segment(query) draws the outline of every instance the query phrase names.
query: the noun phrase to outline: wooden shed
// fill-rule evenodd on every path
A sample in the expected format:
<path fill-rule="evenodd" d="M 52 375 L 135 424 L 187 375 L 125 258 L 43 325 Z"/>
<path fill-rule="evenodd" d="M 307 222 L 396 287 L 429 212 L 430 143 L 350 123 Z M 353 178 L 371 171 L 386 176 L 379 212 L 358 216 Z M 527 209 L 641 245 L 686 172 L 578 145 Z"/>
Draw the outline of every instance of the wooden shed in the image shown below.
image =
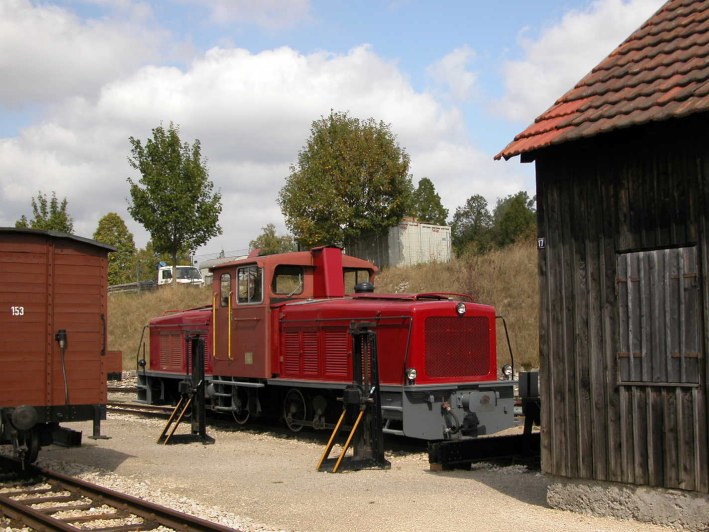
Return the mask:
<path fill-rule="evenodd" d="M 495 157 L 508 159 L 520 154 L 522 162 L 536 162 L 540 306 L 540 342 L 542 409 L 542 466 L 544 473 L 561 477 L 676 489 L 709 494 L 709 376 L 706 357 L 709 333 L 709 0 L 671 0 Z"/>

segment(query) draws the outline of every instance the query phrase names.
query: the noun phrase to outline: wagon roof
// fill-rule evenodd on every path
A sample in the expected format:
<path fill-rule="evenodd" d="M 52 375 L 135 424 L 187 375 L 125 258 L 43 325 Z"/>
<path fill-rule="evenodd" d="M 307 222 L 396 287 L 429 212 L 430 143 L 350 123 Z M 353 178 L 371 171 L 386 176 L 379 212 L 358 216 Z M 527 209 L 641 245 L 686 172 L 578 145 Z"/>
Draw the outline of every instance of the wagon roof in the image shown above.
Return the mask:
<path fill-rule="evenodd" d="M 670 0 L 574 87 L 560 98 L 495 157 L 508 159 L 519 154 L 528 154 L 539 149 L 624 128 L 677 118 L 709 110 L 709 0 Z M 530 154 L 522 160 L 534 160 L 534 155 Z"/>
<path fill-rule="evenodd" d="M 5 234 L 26 234 L 42 236 L 46 236 L 58 239 L 65 239 L 83 243 L 108 250 L 110 252 L 116 251 L 115 247 L 90 239 L 52 230 L 43 230 L 20 228 L 4 227 L 0 227 L 0 235 Z"/>

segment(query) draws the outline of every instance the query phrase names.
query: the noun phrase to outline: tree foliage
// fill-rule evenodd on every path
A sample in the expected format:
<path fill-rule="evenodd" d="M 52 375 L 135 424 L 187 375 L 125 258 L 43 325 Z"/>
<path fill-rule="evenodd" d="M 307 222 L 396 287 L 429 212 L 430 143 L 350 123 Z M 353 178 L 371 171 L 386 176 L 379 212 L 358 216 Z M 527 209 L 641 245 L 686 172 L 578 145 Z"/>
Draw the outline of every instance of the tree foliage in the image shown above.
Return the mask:
<path fill-rule="evenodd" d="M 510 244 L 535 232 L 536 228 L 536 214 L 535 210 L 536 198 L 529 198 L 527 191 L 521 191 L 498 201 L 493 214 L 494 225 L 493 238 L 494 242 L 499 248 Z"/>
<path fill-rule="evenodd" d="M 172 265 L 176 265 L 178 256 L 182 251 L 195 249 L 221 233 L 218 221 L 222 206 L 220 193 L 212 193 L 213 183 L 209 180 L 206 162 L 201 155 L 201 145 L 198 139 L 191 145 L 181 142 L 178 128 L 171 123 L 167 130 L 160 126 L 152 130 L 153 137 L 144 144 L 132 137 L 128 138 L 132 147 L 129 164 L 142 175 L 137 183 L 129 178 L 131 200 L 128 210 L 133 218 L 144 226 L 149 233 L 156 253 L 167 253 L 171 257 Z"/>
<path fill-rule="evenodd" d="M 413 192 L 412 203 L 412 214 L 418 221 L 438 225 L 445 225 L 448 214 L 448 210 L 443 207 L 440 196 L 436 193 L 435 188 L 432 182 L 429 178 L 425 177 L 419 181 L 418 186 Z"/>
<path fill-rule="evenodd" d="M 250 249 L 260 249 L 259 255 L 268 255 L 288 252 L 297 250 L 292 235 L 277 236 L 276 231 L 275 224 L 267 224 L 267 226 L 262 228 L 262 233 L 256 239 L 251 241 L 249 245 Z"/>
<path fill-rule="evenodd" d="M 329 244 L 348 244 L 367 234 L 382 234 L 390 227 L 398 224 L 410 209 L 412 186 L 409 174 L 409 157 L 403 148 L 399 147 L 389 125 L 371 119 L 363 120 L 351 117 L 346 113 L 331 112 L 329 116 L 313 122 L 310 136 L 305 146 L 299 153 L 297 163 L 290 168 L 291 172 L 279 194 L 278 202 L 286 219 L 286 225 L 302 246 Z"/>
<path fill-rule="evenodd" d="M 478 253 L 483 252 L 492 247 L 503 247 L 534 234 L 536 227 L 535 198 L 529 198 L 527 192 L 521 191 L 517 193 L 498 200 L 493 213 L 489 213 L 487 201 L 480 195 L 471 196 L 464 205 L 457 208 L 451 223 L 452 241 L 456 254 L 460 255 L 467 251 Z"/>
<path fill-rule="evenodd" d="M 109 253 L 108 260 L 108 285 L 124 284 L 136 280 L 135 262 L 136 256 L 136 249 L 133 235 L 128 229 L 124 221 L 117 213 L 111 212 L 102 217 L 93 236 L 95 240 L 115 247 L 117 251 Z"/>
<path fill-rule="evenodd" d="M 473 195 L 461 206 L 456 209 L 451 225 L 452 243 L 458 256 L 466 250 L 481 252 L 489 248 L 490 241 L 490 233 L 492 226 L 492 217 L 488 210 L 487 200 L 482 195 Z"/>
<path fill-rule="evenodd" d="M 68 213 L 67 209 L 68 203 L 65 197 L 60 203 L 53 190 L 50 200 L 45 193 L 39 192 L 36 198 L 31 199 L 33 214 L 32 220 L 28 220 L 26 216 L 22 215 L 15 225 L 16 228 L 27 228 L 43 230 L 52 230 L 66 233 L 73 234 L 73 219 Z"/>

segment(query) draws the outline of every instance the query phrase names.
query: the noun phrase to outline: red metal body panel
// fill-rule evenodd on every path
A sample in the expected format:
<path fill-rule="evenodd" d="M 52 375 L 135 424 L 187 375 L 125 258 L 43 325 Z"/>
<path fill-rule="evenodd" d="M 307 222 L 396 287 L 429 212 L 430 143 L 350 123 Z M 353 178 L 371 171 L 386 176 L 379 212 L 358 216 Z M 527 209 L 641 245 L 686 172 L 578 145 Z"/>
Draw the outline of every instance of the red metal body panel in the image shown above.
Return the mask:
<path fill-rule="evenodd" d="M 466 316 L 456 314 L 456 301 L 440 301 L 387 298 L 380 299 L 375 296 L 361 297 L 316 301 L 285 305 L 279 309 L 281 365 L 278 376 L 287 379 L 351 382 L 352 350 L 349 327 L 353 321 L 370 321 L 376 325 L 379 360 L 379 375 L 382 385 L 404 385 L 405 369 L 414 368 L 419 373 L 416 381 L 419 385 L 475 381 L 491 381 L 497 378 L 495 344 L 495 313 L 492 307 L 466 302 Z"/>
<path fill-rule="evenodd" d="M 189 348 L 185 338 L 189 335 L 199 334 L 205 338 L 205 374 L 213 374 L 212 355 L 212 311 L 208 308 L 187 310 L 182 312 L 168 314 L 151 320 L 150 325 L 150 366 L 151 371 L 184 374 L 188 373 L 188 360 Z"/>
<path fill-rule="evenodd" d="M 4 368 L 0 375 L 0 407 L 27 405 L 38 407 L 106 404 L 106 378 L 103 359 L 106 352 L 107 286 L 107 255 L 111 248 L 89 240 L 53 232 L 1 228 L 0 233 L 0 300 L 0 329 L 4 332 L 0 338 L 0 359 Z M 59 330 L 66 330 L 67 340 L 63 367 L 60 346 L 54 337 Z"/>

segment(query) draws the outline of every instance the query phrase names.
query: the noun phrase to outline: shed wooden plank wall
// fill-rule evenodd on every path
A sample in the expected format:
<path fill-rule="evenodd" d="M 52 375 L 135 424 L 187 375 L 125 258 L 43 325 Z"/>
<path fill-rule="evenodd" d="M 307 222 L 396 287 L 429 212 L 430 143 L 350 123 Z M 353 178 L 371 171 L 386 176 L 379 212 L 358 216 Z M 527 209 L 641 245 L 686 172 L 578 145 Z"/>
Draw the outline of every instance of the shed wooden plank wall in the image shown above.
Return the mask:
<path fill-rule="evenodd" d="M 676 124 L 642 128 L 545 150 L 537 155 L 537 193 L 539 234 L 546 244 L 539 251 L 540 295 L 540 343 L 542 394 L 542 464 L 545 473 L 571 478 L 590 479 L 709 492 L 709 398 L 706 360 L 709 310 L 707 217 L 709 213 L 709 145 L 706 138 L 706 116 Z"/>

